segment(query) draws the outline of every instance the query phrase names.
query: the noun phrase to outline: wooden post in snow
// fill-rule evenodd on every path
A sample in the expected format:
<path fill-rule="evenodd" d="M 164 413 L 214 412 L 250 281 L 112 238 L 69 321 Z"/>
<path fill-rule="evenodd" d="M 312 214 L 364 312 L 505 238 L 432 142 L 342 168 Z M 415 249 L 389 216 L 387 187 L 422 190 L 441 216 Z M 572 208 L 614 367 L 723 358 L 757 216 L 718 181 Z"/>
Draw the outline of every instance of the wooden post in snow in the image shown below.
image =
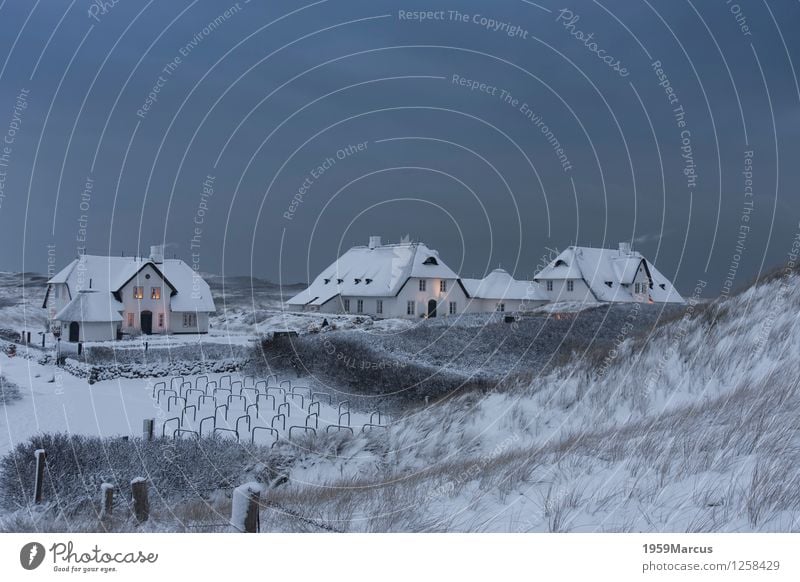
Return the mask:
<path fill-rule="evenodd" d="M 109 483 L 103 483 L 101 486 L 101 500 L 102 504 L 101 513 L 101 520 L 107 520 L 112 516 L 113 508 L 114 486 Z"/>
<path fill-rule="evenodd" d="M 134 515 L 141 524 L 149 519 L 149 510 L 148 487 L 147 480 L 142 477 L 137 477 L 131 481 L 134 511 Z"/>
<path fill-rule="evenodd" d="M 232 498 L 232 506 L 231 523 L 239 532 L 250 533 L 258 533 L 260 530 L 260 495 L 261 489 L 259 484 L 255 483 L 249 483 L 239 486 L 234 490 Z"/>
<path fill-rule="evenodd" d="M 43 495 L 43 486 L 44 474 L 46 459 L 46 453 L 44 449 L 39 449 L 35 451 L 36 465 L 36 470 L 34 488 L 34 503 L 39 505 L 42 501 Z"/>
<path fill-rule="evenodd" d="M 155 419 L 143 419 L 143 439 L 146 441 L 152 441 L 154 437 L 154 433 Z"/>

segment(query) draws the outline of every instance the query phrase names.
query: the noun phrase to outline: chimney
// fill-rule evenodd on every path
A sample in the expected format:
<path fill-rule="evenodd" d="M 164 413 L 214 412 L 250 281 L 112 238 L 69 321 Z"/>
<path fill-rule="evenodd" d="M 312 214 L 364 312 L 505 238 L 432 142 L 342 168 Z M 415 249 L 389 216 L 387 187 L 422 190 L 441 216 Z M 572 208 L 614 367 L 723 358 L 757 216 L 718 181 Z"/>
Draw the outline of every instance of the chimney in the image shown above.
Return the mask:
<path fill-rule="evenodd" d="M 621 255 L 630 255 L 631 253 L 631 244 L 628 242 L 620 242 L 619 245 L 619 251 Z"/>
<path fill-rule="evenodd" d="M 150 259 L 153 263 L 158 264 L 162 264 L 164 260 L 164 245 L 151 245 L 150 250 Z"/>
<path fill-rule="evenodd" d="M 370 236 L 369 241 L 369 249 L 372 250 L 376 248 L 376 247 L 380 247 L 382 243 L 382 240 L 380 236 Z"/>

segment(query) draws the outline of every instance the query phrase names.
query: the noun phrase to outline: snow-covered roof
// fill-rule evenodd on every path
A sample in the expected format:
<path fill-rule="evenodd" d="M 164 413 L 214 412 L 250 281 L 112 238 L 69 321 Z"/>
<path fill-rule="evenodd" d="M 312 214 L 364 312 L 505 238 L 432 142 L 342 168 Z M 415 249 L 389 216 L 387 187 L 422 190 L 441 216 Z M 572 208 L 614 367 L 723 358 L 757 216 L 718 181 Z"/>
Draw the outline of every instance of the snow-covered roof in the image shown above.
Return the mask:
<path fill-rule="evenodd" d="M 376 246 L 372 248 L 365 246 L 358 246 L 350 249 L 317 276 L 308 288 L 290 299 L 286 304 L 293 305 L 322 305 L 338 295 L 350 296 L 385 297 L 395 296 L 410 277 L 450 279 L 458 279 L 458 275 L 447 266 L 439 256 L 438 252 L 429 248 L 423 243 L 401 243 Z"/>
<path fill-rule="evenodd" d="M 121 313 L 124 308 L 121 302 L 117 301 L 111 293 L 97 290 L 83 290 L 75 294 L 72 300 L 55 315 L 54 319 L 59 321 L 98 322 L 118 322 L 123 320 Z"/>
<path fill-rule="evenodd" d="M 597 299 L 603 301 L 634 301 L 631 285 L 640 267 L 643 266 L 653 282 L 649 292 L 650 298 L 655 302 L 671 302 L 684 303 L 683 299 L 669 280 L 651 263 L 638 252 L 629 250 L 618 250 L 571 246 L 564 251 L 552 262 L 535 275 L 534 280 L 539 281 L 551 279 L 583 279 Z"/>
<path fill-rule="evenodd" d="M 209 286 L 190 266 L 180 259 L 166 259 L 157 264 L 149 258 L 89 255 L 84 254 L 74 260 L 50 279 L 48 283 L 67 283 L 73 300 L 79 291 L 89 289 L 91 279 L 91 290 L 112 293 L 117 291 L 146 266 L 150 265 L 162 274 L 167 283 L 174 289 L 170 302 L 171 311 L 185 311 L 214 312 L 215 307 Z"/>
<path fill-rule="evenodd" d="M 497 268 L 482 279 L 461 279 L 470 297 L 480 299 L 513 300 L 511 299 L 538 301 L 547 300 L 547 296 L 537 283 L 532 281 L 520 281 L 515 279 L 505 270 Z"/>

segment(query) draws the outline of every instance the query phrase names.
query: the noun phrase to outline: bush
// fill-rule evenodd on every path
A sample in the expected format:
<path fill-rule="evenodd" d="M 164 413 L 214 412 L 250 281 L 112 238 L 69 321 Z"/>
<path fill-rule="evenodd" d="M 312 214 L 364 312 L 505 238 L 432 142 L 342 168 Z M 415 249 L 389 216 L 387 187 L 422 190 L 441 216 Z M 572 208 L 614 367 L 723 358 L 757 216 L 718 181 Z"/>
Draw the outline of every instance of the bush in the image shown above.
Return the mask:
<path fill-rule="evenodd" d="M 0 404 L 8 404 L 21 398 L 19 387 L 15 384 L 7 380 L 4 376 L 0 376 Z"/>
<path fill-rule="evenodd" d="M 485 376 L 465 374 L 408 359 L 377 347 L 372 336 L 358 332 L 337 332 L 322 334 L 313 334 L 286 339 L 264 341 L 251 361 L 282 370 L 292 368 L 300 375 L 312 374 L 325 379 L 334 385 L 347 387 L 357 394 L 370 395 L 382 395 L 401 402 L 420 401 L 426 398 L 437 400 L 467 391 L 487 391 L 495 388 L 496 380 Z"/>
<path fill-rule="evenodd" d="M 170 508 L 176 501 L 204 498 L 220 490 L 228 490 L 247 480 L 269 481 L 282 472 L 287 459 L 265 448 L 219 439 L 158 439 L 153 441 L 112 439 L 61 434 L 43 434 L 19 445 L 0 461 L 0 505 L 11 511 L 29 507 L 33 497 L 33 477 L 35 473 L 35 449 L 46 449 L 47 465 L 44 482 L 44 498 L 48 508 L 57 514 L 69 518 L 95 511 L 98 506 L 101 483 L 117 484 L 119 493 L 115 502 L 126 506 L 130 495 L 130 481 L 137 477 L 146 477 L 150 483 L 150 506 Z"/>

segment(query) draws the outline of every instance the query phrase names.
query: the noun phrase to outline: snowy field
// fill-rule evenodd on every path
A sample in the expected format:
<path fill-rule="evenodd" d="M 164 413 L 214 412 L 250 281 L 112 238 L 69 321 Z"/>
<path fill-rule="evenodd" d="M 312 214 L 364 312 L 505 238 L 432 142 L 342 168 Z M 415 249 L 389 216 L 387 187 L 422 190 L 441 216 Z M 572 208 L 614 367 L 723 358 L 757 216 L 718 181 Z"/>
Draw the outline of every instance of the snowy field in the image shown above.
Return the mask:
<path fill-rule="evenodd" d="M 214 374 L 146 379 L 122 379 L 103 381 L 90 385 L 83 379 L 74 377 L 51 365 L 43 365 L 19 356 L 12 358 L 0 353 L 0 375 L 20 387 L 22 398 L 13 405 L 0 408 L 0 456 L 9 452 L 18 444 L 41 432 L 57 432 L 105 437 L 142 437 L 143 419 L 156 419 L 155 436 L 184 437 L 200 436 L 200 420 L 210 418 L 203 426 L 202 436 L 213 436 L 216 428 L 219 437 L 270 445 L 278 439 L 288 440 L 291 429 L 294 436 L 334 430 L 360 433 L 365 425 L 385 423 L 388 417 L 375 411 L 361 412 L 351 408 L 347 400 L 338 400 L 325 393 L 315 393 L 303 379 L 285 379 L 275 376 L 261 380 L 236 374 Z"/>

